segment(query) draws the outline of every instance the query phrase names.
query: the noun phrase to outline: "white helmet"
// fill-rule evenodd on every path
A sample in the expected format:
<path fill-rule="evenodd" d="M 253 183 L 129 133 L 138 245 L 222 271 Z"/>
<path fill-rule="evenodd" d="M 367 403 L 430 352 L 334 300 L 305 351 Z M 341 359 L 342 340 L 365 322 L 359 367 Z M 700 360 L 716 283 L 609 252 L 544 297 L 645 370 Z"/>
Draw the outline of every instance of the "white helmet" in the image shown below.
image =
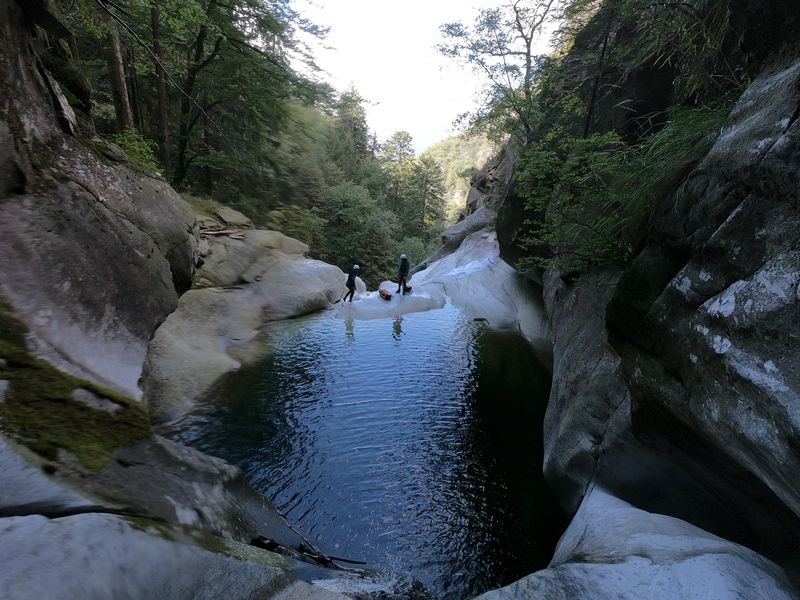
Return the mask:
<path fill-rule="evenodd" d="M 358 264 L 354 264 L 356 265 L 353 265 L 353 269 L 355 270 L 359 270 L 360 268 Z"/>
<path fill-rule="evenodd" d="M 403 258 L 407 258 L 406 254 L 401 254 L 400 256 L 401 260 Z"/>

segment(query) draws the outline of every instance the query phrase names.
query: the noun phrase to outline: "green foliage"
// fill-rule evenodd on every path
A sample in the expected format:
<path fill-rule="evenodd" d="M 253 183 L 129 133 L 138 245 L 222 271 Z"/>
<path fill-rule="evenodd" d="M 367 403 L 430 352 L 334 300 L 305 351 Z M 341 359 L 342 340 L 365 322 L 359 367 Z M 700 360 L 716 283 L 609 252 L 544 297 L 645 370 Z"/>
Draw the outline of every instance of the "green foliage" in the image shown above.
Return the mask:
<path fill-rule="evenodd" d="M 670 67 L 675 73 L 675 94 L 678 101 L 693 100 L 705 103 L 733 91 L 740 91 L 747 81 L 745 70 L 734 68 L 729 61 L 725 45 L 731 31 L 731 0 L 693 0 L 677 4 L 664 6 L 649 4 L 638 8 L 638 36 L 641 41 L 639 63 L 652 63 L 658 67 Z"/>
<path fill-rule="evenodd" d="M 269 229 L 275 230 L 311 245 L 320 238 L 325 222 L 315 211 L 296 206 L 288 205 L 268 212 L 264 224 Z"/>
<path fill-rule="evenodd" d="M 394 245 L 393 253 L 394 261 L 399 264 L 399 255 L 406 254 L 411 265 L 416 265 L 433 254 L 440 245 L 438 240 L 426 241 L 417 237 L 405 237 Z M 391 273 L 392 278 L 396 278 L 396 273 Z M 396 272 L 396 264 L 394 269 Z"/>
<path fill-rule="evenodd" d="M 632 242 L 643 219 L 652 208 L 673 194 L 698 162 L 704 157 L 716 139 L 728 109 L 677 109 L 663 128 L 640 145 L 630 147 L 614 132 L 593 135 L 585 139 L 567 135 L 561 130 L 554 130 L 538 143 L 530 145 L 522 158 L 518 175 L 528 209 L 539 217 L 528 222 L 529 229 L 524 239 L 524 247 L 538 252 L 522 261 L 522 266 L 552 266 L 571 271 L 581 271 L 592 265 L 626 261 L 633 249 Z"/>
<path fill-rule="evenodd" d="M 145 137 L 138 131 L 132 128 L 127 128 L 119 133 L 109 136 L 110 140 L 121 148 L 130 159 L 134 163 L 142 167 L 152 170 L 158 170 L 158 166 L 156 153 L 157 149 L 155 143 Z"/>
<path fill-rule="evenodd" d="M 323 228 L 323 239 L 320 252 L 322 258 L 347 270 L 356 262 L 362 267 L 361 276 L 370 286 L 375 286 L 388 276 L 393 270 L 395 240 L 400 230 L 397 218 L 391 211 L 380 207 L 377 201 L 371 197 L 367 189 L 352 182 L 344 182 L 328 189 L 325 216 L 326 222 Z"/>
<path fill-rule="evenodd" d="M 199 196 L 188 194 L 182 194 L 182 198 L 186 201 L 197 215 L 212 217 L 213 218 L 217 208 L 218 208 L 224 205 L 213 198 L 206 196 Z"/>
<path fill-rule="evenodd" d="M 488 161 L 499 151 L 499 145 L 481 131 L 473 130 L 450 137 L 428 148 L 422 155 L 422 159 L 429 157 L 437 163 L 443 173 L 445 224 L 455 224 L 459 214 L 466 206 L 466 197 L 470 188 L 471 174 L 473 170 L 483 168 Z"/>
<path fill-rule="evenodd" d="M 118 32 L 136 128 L 114 135 L 113 140 L 138 164 L 161 171 L 202 212 L 211 215 L 218 202 L 243 211 L 259 226 L 273 228 L 311 244 L 311 253 L 347 267 L 356 259 L 375 280 L 394 271 L 395 244 L 404 237 L 417 237 L 424 246 L 437 237 L 443 218 L 440 168 L 434 162 L 415 158 L 410 134 L 398 134 L 381 149 L 367 124 L 364 98 L 353 87 L 339 94 L 328 85 L 314 83 L 298 73 L 297 64 L 312 66 L 313 60 L 302 40 L 325 33 L 294 11 L 291 0 L 155 0 L 145 2 L 103 3 L 108 12 L 92 0 L 55 0 L 76 35 L 80 68 L 92 84 L 93 119 L 100 133 L 110 134 L 117 126 L 105 41 L 109 33 Z M 165 90 L 152 48 L 168 76 Z"/>

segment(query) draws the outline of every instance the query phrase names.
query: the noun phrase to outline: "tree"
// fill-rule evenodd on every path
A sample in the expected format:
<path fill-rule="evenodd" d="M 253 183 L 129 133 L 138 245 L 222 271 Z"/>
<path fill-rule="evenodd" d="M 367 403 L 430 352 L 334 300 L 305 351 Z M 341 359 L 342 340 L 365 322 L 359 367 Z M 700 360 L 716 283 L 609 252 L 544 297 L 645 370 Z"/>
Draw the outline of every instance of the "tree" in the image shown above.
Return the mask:
<path fill-rule="evenodd" d="M 440 166 L 432 157 L 424 155 L 413 164 L 413 208 L 417 217 L 416 224 L 420 234 L 424 234 L 426 229 L 442 224 L 445 216 L 445 193 L 444 174 Z"/>
<path fill-rule="evenodd" d="M 151 30 L 154 65 L 157 81 L 157 107 L 158 118 L 156 138 L 158 143 L 159 160 L 166 171 L 170 172 L 168 98 L 167 83 L 167 76 L 164 66 L 164 57 L 161 44 L 161 19 L 160 0 L 151 0 Z"/>
<path fill-rule="evenodd" d="M 523 136 L 523 142 L 529 138 L 532 128 L 532 118 L 536 64 L 533 44 L 538 39 L 547 20 L 554 17 L 564 0 L 511 0 L 500 8 L 480 9 L 473 25 L 469 28 L 460 22 L 443 24 L 440 29 L 446 41 L 438 46 L 440 52 L 446 56 L 463 61 L 488 79 L 487 98 L 482 112 L 472 118 L 478 121 L 510 115 L 514 127 Z"/>
<path fill-rule="evenodd" d="M 396 216 L 392 212 L 380 208 L 378 204 L 369 194 L 368 189 L 350 182 L 334 185 L 328 190 L 325 214 L 326 219 L 321 246 L 321 257 L 346 269 L 356 262 L 363 267 L 362 276 L 369 285 L 376 285 L 392 272 L 394 259 L 393 249 L 399 232 Z"/>
<path fill-rule="evenodd" d="M 397 131 L 381 147 L 381 162 L 386 178 L 385 194 L 384 199 L 386 206 L 397 214 L 405 224 L 409 218 L 408 199 L 411 192 L 411 182 L 413 175 L 413 164 L 414 160 L 413 139 L 409 133 L 404 131 Z"/>
<path fill-rule="evenodd" d="M 337 162 L 341 168 L 345 179 L 358 181 L 361 168 L 370 155 L 369 132 L 366 120 L 366 112 L 363 105 L 365 100 L 354 87 L 350 88 L 342 94 L 336 106 L 336 115 L 335 134 L 331 140 L 331 155 L 336 157 Z"/>

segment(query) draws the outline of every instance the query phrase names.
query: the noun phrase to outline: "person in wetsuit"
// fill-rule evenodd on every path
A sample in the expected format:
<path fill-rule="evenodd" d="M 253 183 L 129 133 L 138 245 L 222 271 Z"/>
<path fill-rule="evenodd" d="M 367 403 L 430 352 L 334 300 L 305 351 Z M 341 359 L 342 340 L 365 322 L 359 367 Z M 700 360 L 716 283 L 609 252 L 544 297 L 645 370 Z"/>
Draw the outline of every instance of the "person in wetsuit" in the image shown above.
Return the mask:
<path fill-rule="evenodd" d="M 400 259 L 400 263 L 398 271 L 399 278 L 397 293 L 401 292 L 405 295 L 405 289 L 407 285 L 407 280 L 408 274 L 410 270 L 410 264 L 406 255 L 401 253 Z"/>
<path fill-rule="evenodd" d="M 346 283 L 346 287 L 348 290 L 343 299 L 343 301 L 347 301 L 348 296 L 350 296 L 350 302 L 352 302 L 355 290 L 356 290 L 356 285 L 355 281 L 357 276 L 360 269 L 359 265 L 355 264 L 350 271 Z"/>

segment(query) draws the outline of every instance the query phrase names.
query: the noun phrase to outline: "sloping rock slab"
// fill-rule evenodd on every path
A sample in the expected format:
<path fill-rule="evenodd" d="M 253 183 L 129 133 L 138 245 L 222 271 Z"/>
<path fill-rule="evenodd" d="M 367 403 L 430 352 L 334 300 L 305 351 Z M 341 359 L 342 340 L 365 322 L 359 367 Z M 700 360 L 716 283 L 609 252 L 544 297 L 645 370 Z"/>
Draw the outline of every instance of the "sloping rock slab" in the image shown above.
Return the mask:
<path fill-rule="evenodd" d="M 499 250 L 495 232 L 484 229 L 468 235 L 457 249 L 440 260 L 432 263 L 427 269 L 414 274 L 410 283 L 414 286 L 437 284 L 442 286 L 448 298 L 470 318 L 485 319 L 492 327 L 514 329 L 523 334 L 529 341 L 549 351 L 550 343 L 541 305 L 537 292 L 532 285 L 499 257 Z"/>
<path fill-rule="evenodd" d="M 219 542 L 222 553 L 209 551 L 190 543 L 175 541 L 147 533 L 121 518 L 109 515 L 87 514 L 51 520 L 39 516 L 17 517 L 0 519 L 0 553 L 3 557 L 3 568 L 0 572 L 0 596 L 6 600 L 99 600 L 116 599 L 203 600 L 267 598 L 294 598 L 293 578 L 289 577 L 290 562 L 277 555 L 254 548 Z M 323 600 L 342 600 L 344 596 L 320 590 L 314 597 Z M 180 534 L 172 530 L 170 538 Z"/>
<path fill-rule="evenodd" d="M 304 539 L 294 532 L 266 499 L 250 487 L 239 469 L 221 460 L 157 436 L 118 451 L 109 466 L 100 471 L 89 471 L 66 463 L 59 466 L 58 476 L 101 502 L 103 506 L 156 518 L 172 523 L 204 530 L 223 537 L 247 543 L 260 536 L 276 542 L 287 548 L 295 549 L 305 543 Z"/>
<path fill-rule="evenodd" d="M 249 265 L 239 276 L 244 285 L 230 288 L 217 287 L 192 290 L 182 296 L 178 307 L 157 331 L 150 344 L 142 384 L 153 421 L 162 423 L 176 418 L 192 408 L 195 402 L 222 375 L 241 366 L 241 361 L 259 354 L 238 352 L 255 338 L 263 325 L 271 321 L 301 316 L 325 308 L 342 297 L 345 290 L 342 271 L 333 265 L 274 250 L 268 250 Z"/>
<path fill-rule="evenodd" d="M 87 510 L 93 507 L 96 503 L 77 492 L 54 481 L 45 474 L 35 460 L 28 462 L 19 455 L 25 449 L 15 448 L 0 435 L 0 517 L 8 515 L 16 516 L 41 513 L 48 514 L 59 514 Z"/>
<path fill-rule="evenodd" d="M 673 600 L 678 597 L 684 600 L 762 600 L 790 600 L 797 597 L 797 592 L 778 566 L 746 548 L 719 538 L 680 520 L 639 510 L 595 487 L 586 497 L 574 520 L 560 541 L 550 566 L 506 587 L 480 596 L 482 600 L 537 598 L 552 600 Z"/>

